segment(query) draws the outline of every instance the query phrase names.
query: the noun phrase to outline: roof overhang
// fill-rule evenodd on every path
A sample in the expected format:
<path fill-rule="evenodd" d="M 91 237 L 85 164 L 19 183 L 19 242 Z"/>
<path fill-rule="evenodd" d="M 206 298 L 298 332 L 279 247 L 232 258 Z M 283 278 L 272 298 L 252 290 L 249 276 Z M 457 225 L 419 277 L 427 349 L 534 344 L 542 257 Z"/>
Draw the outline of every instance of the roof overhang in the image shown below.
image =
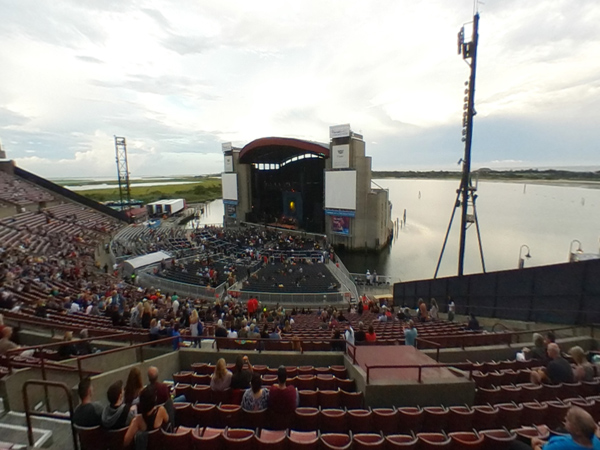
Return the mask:
<path fill-rule="evenodd" d="M 281 163 L 292 158 L 303 154 L 310 153 L 326 158 L 330 158 L 330 152 L 329 145 L 321 143 L 289 138 L 272 137 L 258 139 L 251 142 L 241 149 L 239 162 L 243 164 L 258 163 Z"/>

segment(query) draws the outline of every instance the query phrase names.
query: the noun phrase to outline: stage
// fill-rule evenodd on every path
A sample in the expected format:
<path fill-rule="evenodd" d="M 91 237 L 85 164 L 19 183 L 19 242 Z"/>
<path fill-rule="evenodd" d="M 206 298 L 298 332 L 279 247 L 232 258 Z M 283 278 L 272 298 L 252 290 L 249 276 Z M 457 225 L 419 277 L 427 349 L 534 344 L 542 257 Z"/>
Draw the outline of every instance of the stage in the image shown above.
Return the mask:
<path fill-rule="evenodd" d="M 435 365 L 436 361 L 417 349 L 411 346 L 401 345 L 356 346 L 356 358 L 357 364 L 367 373 L 367 366 L 388 365 L 393 365 L 397 366 L 406 365 Z M 377 383 L 382 384 L 393 382 L 395 384 L 404 382 L 415 383 L 418 379 L 418 369 L 414 368 L 408 369 L 391 368 L 387 369 L 370 369 L 369 374 L 369 384 Z M 424 382 L 433 380 L 448 379 L 456 379 L 457 377 L 452 371 L 444 367 L 438 368 L 426 368 L 422 369 L 422 379 Z"/>

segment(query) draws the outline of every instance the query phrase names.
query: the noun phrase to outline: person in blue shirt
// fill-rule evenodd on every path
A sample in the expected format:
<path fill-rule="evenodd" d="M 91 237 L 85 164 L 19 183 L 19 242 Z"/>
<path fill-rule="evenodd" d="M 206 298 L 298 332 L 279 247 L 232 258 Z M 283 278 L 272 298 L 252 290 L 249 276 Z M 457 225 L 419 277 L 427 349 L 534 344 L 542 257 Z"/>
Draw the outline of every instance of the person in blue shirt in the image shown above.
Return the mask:
<path fill-rule="evenodd" d="M 412 319 L 408 323 L 408 327 L 404 329 L 405 345 L 413 346 L 414 347 L 416 343 L 416 339 L 418 334 L 417 330 Z"/>
<path fill-rule="evenodd" d="M 572 406 L 567 412 L 565 420 L 565 429 L 569 432 L 569 436 L 553 436 L 546 442 L 538 438 L 533 438 L 531 442 L 531 446 L 533 450 L 570 450 L 591 449 L 600 450 L 600 441 L 596 435 L 597 426 L 592 416 L 580 407 Z"/>

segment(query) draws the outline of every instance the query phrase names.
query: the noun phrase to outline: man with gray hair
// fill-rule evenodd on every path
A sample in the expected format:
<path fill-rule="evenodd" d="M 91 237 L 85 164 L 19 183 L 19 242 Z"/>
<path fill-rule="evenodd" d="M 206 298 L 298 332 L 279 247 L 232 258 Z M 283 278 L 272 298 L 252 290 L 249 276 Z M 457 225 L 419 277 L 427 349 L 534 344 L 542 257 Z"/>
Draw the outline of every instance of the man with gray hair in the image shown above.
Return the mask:
<path fill-rule="evenodd" d="M 565 429 L 569 432 L 569 436 L 553 436 L 546 442 L 538 438 L 533 438 L 531 442 L 531 448 L 534 450 L 571 450 L 589 448 L 598 450 L 600 447 L 600 441 L 595 434 L 597 430 L 597 426 L 592 416 L 580 407 L 572 406 L 568 411 L 565 418 Z M 514 446 L 515 449 L 520 447 Z"/>
<path fill-rule="evenodd" d="M 531 372 L 531 382 L 538 384 L 545 382 L 553 384 L 566 383 L 574 383 L 574 378 L 573 371 L 569 362 L 561 356 L 561 352 L 559 347 L 555 342 L 548 345 L 547 353 L 550 360 L 545 369 Z"/>

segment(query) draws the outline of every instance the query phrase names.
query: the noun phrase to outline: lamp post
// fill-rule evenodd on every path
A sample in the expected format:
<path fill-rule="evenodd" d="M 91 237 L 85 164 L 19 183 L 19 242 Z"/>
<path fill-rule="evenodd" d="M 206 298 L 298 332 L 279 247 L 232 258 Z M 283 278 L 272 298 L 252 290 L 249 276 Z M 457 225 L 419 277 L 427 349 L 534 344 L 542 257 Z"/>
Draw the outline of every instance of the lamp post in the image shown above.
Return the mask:
<path fill-rule="evenodd" d="M 579 253 L 579 254 L 583 253 L 583 251 L 580 240 L 575 239 L 570 243 L 569 258 L 569 262 L 574 262 L 575 260 L 575 253 Z M 578 249 L 574 251 L 573 248 L 573 244 L 575 243 L 579 244 L 578 245 Z"/>
<path fill-rule="evenodd" d="M 527 244 L 524 244 L 520 247 L 519 254 L 518 268 L 523 270 L 524 266 L 525 258 L 531 258 L 530 249 Z M 524 247 L 525 249 L 526 247 L 527 251 L 527 252 L 524 256 L 522 255 Z"/>

